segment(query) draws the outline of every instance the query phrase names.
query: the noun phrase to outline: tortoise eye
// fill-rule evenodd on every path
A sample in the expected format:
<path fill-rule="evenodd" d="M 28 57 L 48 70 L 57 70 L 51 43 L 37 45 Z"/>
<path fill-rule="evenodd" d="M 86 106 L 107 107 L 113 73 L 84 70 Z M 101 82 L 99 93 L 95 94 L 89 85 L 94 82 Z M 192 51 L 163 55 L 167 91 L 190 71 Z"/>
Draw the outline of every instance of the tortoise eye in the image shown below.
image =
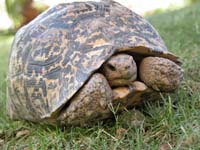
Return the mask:
<path fill-rule="evenodd" d="M 115 71 L 116 71 L 116 69 L 113 65 L 109 64 L 107 65 L 110 70 Z"/>

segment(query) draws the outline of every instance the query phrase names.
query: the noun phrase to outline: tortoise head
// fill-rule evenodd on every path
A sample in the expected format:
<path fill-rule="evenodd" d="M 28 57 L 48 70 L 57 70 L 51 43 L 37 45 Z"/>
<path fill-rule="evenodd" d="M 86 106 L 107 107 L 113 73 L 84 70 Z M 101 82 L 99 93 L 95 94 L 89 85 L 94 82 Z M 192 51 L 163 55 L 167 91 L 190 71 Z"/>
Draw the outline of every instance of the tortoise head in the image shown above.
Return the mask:
<path fill-rule="evenodd" d="M 105 75 L 111 86 L 127 85 L 126 84 L 130 83 L 130 81 L 134 81 L 137 77 L 137 69 L 136 64 L 132 56 L 125 54 L 119 54 L 112 56 L 103 66 L 103 71 L 102 71 L 104 75 Z"/>

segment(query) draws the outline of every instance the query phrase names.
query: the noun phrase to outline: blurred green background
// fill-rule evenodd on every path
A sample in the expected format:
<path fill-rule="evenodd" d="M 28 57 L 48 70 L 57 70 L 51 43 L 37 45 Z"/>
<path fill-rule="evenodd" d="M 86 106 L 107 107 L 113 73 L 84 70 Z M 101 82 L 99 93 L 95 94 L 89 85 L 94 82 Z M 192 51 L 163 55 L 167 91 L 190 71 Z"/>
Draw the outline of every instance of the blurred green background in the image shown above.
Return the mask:
<path fill-rule="evenodd" d="M 5 33 L 6 34 L 15 32 L 17 29 L 31 21 L 34 18 L 43 11 L 49 7 L 57 4 L 61 2 L 72 2 L 77 0 L 56 0 L 58 1 L 52 0 L 0 0 L 0 32 L 1 34 Z M 142 15 L 150 15 L 156 13 L 162 12 L 167 10 L 171 10 L 178 9 L 185 6 L 196 2 L 200 0 L 153 0 L 149 1 L 143 0 L 137 1 L 139 0 L 115 0 L 117 1 L 128 7 L 137 13 L 141 14 Z M 78 0 L 81 1 L 85 1 L 83 0 Z"/>

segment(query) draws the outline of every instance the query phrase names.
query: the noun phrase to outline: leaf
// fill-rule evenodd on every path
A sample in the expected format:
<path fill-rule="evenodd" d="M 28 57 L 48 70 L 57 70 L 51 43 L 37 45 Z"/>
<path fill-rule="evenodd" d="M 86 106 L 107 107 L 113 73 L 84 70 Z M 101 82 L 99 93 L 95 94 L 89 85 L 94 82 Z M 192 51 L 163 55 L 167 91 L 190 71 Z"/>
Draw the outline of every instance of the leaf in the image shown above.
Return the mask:
<path fill-rule="evenodd" d="M 116 131 L 116 136 L 114 136 L 118 139 L 122 139 L 125 135 L 127 132 L 127 130 L 123 128 L 118 128 Z"/>
<path fill-rule="evenodd" d="M 30 131 L 28 130 L 20 130 L 22 131 L 18 131 L 16 134 L 16 138 L 21 138 L 21 137 L 30 135 Z"/>
<path fill-rule="evenodd" d="M 0 145 L 1 147 L 4 143 L 4 139 L 0 139 Z"/>

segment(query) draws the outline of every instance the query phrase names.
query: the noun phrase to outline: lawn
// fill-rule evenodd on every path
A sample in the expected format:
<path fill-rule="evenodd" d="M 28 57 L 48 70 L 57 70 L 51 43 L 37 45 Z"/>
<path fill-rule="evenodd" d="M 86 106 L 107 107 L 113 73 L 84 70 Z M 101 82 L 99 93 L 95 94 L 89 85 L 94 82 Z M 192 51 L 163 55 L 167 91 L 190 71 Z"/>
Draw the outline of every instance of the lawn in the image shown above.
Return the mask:
<path fill-rule="evenodd" d="M 200 14 L 200 3 L 184 8 L 180 10 L 158 14 L 148 17 L 148 19 L 158 31 L 166 43 L 167 47 L 181 58 L 185 72 L 185 80 L 179 90 L 175 93 L 163 97 L 163 103 L 146 104 L 142 109 L 145 115 L 145 120 L 140 125 L 134 126 L 121 121 L 120 116 L 116 116 L 116 120 L 105 124 L 100 123 L 97 125 L 90 127 L 61 128 L 44 125 L 40 125 L 22 121 L 11 121 L 6 115 L 5 109 L 6 93 L 6 72 L 8 53 L 13 37 L 9 36 L 5 37 L 0 36 L 0 149 L 55 149 L 139 149 L 137 150 L 146 149 L 158 149 L 162 150 L 175 149 L 196 149 L 196 150 L 200 149 Z"/>

